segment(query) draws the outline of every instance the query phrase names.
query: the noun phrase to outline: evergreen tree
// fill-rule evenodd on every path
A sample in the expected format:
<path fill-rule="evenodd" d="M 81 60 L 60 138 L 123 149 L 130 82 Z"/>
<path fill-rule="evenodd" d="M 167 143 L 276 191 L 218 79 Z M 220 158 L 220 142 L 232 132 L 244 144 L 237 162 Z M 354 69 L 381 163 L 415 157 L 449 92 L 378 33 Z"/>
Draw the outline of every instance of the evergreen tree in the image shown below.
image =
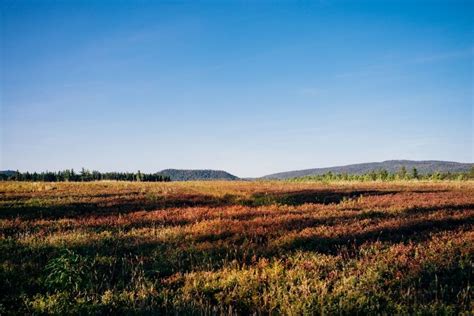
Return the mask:
<path fill-rule="evenodd" d="M 382 181 L 386 181 L 389 175 L 387 170 L 383 169 L 379 172 L 379 177 Z"/>
<path fill-rule="evenodd" d="M 407 175 L 407 171 L 405 166 L 402 166 L 399 172 L 399 175 L 400 179 L 406 179 Z"/>

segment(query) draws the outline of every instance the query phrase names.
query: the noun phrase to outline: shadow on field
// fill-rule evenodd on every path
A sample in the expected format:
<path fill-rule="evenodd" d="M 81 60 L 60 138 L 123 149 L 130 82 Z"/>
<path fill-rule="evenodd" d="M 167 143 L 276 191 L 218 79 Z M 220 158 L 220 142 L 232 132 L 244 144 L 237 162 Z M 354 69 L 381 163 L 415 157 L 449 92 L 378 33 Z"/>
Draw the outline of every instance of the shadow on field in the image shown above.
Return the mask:
<path fill-rule="evenodd" d="M 469 203 L 465 204 L 452 204 L 442 205 L 423 207 L 420 206 L 411 208 L 405 210 L 404 213 L 409 214 L 415 214 L 428 213 L 432 212 L 445 210 L 446 211 L 451 211 L 470 210 L 474 211 L 474 203 Z"/>
<path fill-rule="evenodd" d="M 87 215 L 99 216 L 103 215 L 122 214 L 139 211 L 145 211 L 172 208 L 200 206 L 207 206 L 211 207 L 228 205 L 232 205 L 232 197 L 226 196 L 220 197 L 198 194 L 194 195 L 188 194 L 187 195 L 173 196 L 131 197 L 127 195 L 119 196 L 111 200 L 99 200 L 96 202 L 75 202 L 59 204 L 45 205 L 30 205 L 23 203 L 19 203 L 10 207 L 4 206 L 0 206 L 0 219 L 13 218 L 27 219 L 46 218 L 72 218 Z"/>
<path fill-rule="evenodd" d="M 367 242 L 381 241 L 390 244 L 410 241 L 419 243 L 430 239 L 432 233 L 444 232 L 467 229 L 474 223 L 474 217 L 458 219 L 454 218 L 406 223 L 396 228 L 384 229 L 376 229 L 360 233 L 343 235 L 337 238 L 300 238 L 282 247 L 275 248 L 267 243 L 266 238 L 249 240 L 249 236 L 242 236 L 237 240 L 230 238 L 232 234 L 225 232 L 215 236 L 215 240 L 195 240 L 191 242 L 165 243 L 152 240 L 143 240 L 139 242 L 133 238 L 125 238 L 105 240 L 98 243 L 68 247 L 88 257 L 92 257 L 97 255 L 119 257 L 125 256 L 132 257 L 147 258 L 151 260 L 145 262 L 145 268 L 152 273 L 158 273 L 162 275 L 170 275 L 179 271 L 186 272 L 198 269 L 219 269 L 227 262 L 235 260 L 241 263 L 250 264 L 255 257 L 278 258 L 298 250 L 313 251 L 324 254 L 336 255 L 343 250 L 349 256 L 356 256 L 359 246 Z M 55 253 L 59 249 L 49 248 L 50 253 Z M 213 246 L 208 248 L 207 245 L 211 242 Z"/>
<path fill-rule="evenodd" d="M 451 204 L 439 206 L 409 208 L 399 212 L 387 212 L 374 210 L 345 215 L 337 212 L 332 216 L 327 216 L 323 218 L 315 218 L 310 215 L 300 214 L 301 216 L 291 218 L 284 216 L 280 219 L 275 220 L 271 216 L 266 220 L 258 220 L 259 214 L 248 216 L 239 223 L 234 224 L 245 226 L 241 230 L 250 233 L 241 233 L 239 237 L 250 237 L 264 243 L 275 236 L 274 232 L 282 236 L 289 233 L 319 226 L 324 226 L 330 229 L 339 225 L 348 225 L 364 220 L 369 220 L 366 225 L 377 225 L 386 220 L 396 223 L 397 227 L 391 227 L 355 234 L 346 234 L 341 237 L 328 239 L 311 237 L 298 240 L 288 246 L 288 251 L 300 244 L 311 249 L 324 250 L 326 246 L 330 248 L 354 241 L 364 242 L 377 240 L 395 242 L 406 241 L 406 238 L 419 238 L 420 234 L 428 233 L 441 230 L 451 230 L 461 226 L 474 223 L 474 215 L 458 219 L 450 217 L 453 212 L 474 210 L 474 204 Z M 225 230 L 225 226 L 220 229 L 217 224 L 215 228 L 222 233 L 218 234 L 213 232 L 206 235 L 201 235 L 194 239 L 200 242 L 210 242 L 221 241 L 227 238 L 234 239 L 237 235 Z M 439 216 L 441 210 L 449 218 L 427 220 L 426 216 Z M 394 221 L 400 221 L 401 225 L 397 223 Z M 188 222 L 179 224 L 192 224 Z M 260 231 L 257 233 L 251 232 Z"/>
<path fill-rule="evenodd" d="M 38 288 L 27 286 L 30 279 L 39 280 L 43 271 L 43 267 L 52 259 L 60 255 L 62 247 L 66 247 L 93 262 L 95 256 L 107 257 L 109 261 L 97 261 L 94 267 L 104 284 L 110 287 L 115 286 L 126 287 L 119 282 L 129 279 L 130 271 L 126 270 L 133 266 L 126 263 L 131 260 L 142 260 L 145 273 L 151 277 L 171 275 L 175 273 L 203 269 L 218 269 L 235 259 L 240 263 L 250 264 L 257 257 L 278 258 L 297 250 L 312 251 L 327 254 L 337 254 L 342 252 L 350 256 L 356 255 L 360 245 L 367 242 L 383 241 L 390 244 L 409 241 L 420 242 L 430 239 L 432 233 L 471 229 L 474 222 L 474 214 L 461 217 L 448 217 L 437 219 L 432 219 L 414 216 L 444 210 L 474 210 L 474 204 L 463 204 L 409 209 L 404 212 L 389 214 L 378 212 L 360 214 L 342 217 L 343 221 L 355 222 L 365 217 L 381 220 L 388 219 L 401 220 L 393 222 L 393 226 L 378 227 L 354 233 L 344 233 L 337 237 L 298 236 L 285 242 L 282 246 L 271 245 L 270 240 L 290 233 L 294 229 L 300 231 L 306 227 L 322 224 L 335 224 L 340 223 L 341 218 L 328 218 L 324 220 L 304 219 L 291 220 L 283 225 L 273 227 L 277 234 L 273 236 L 264 234 L 254 235 L 251 230 L 237 230 L 240 232 L 225 231 L 213 234 L 213 239 L 208 239 L 203 236 L 190 236 L 165 240 L 157 240 L 148 236 L 120 237 L 112 234 L 99 240 L 69 245 L 58 242 L 42 244 L 40 248 L 36 243 L 29 245 L 17 242 L 14 238 L 7 238 L 0 242 L 0 252 L 4 261 L 9 262 L 16 268 L 10 272 L 5 270 L 3 274 L 3 282 L 0 286 L 0 291 L 15 296 L 23 292 L 35 292 Z M 37 269 L 31 270 L 24 260 L 33 262 Z"/>
<path fill-rule="evenodd" d="M 299 250 L 314 251 L 327 254 L 336 254 L 343 247 L 355 249 L 363 243 L 377 241 L 393 243 L 412 241 L 421 242 L 428 239 L 431 233 L 454 230 L 462 228 L 470 228 L 474 223 L 474 216 L 460 218 L 454 218 L 434 219 L 430 220 L 424 219 L 418 219 L 392 227 L 378 228 L 358 233 L 347 234 L 332 238 L 314 236 L 306 237 L 298 237 L 284 245 L 283 250 Z M 277 252 L 283 249 L 275 249 Z"/>
<path fill-rule="evenodd" d="M 261 206 L 275 204 L 298 206 L 306 203 L 325 204 L 337 204 L 345 200 L 357 198 L 364 196 L 375 196 L 392 195 L 400 193 L 410 193 L 423 194 L 448 192 L 448 190 L 411 190 L 409 191 L 397 190 L 322 190 L 304 190 L 285 192 L 258 192 L 252 195 L 250 199 L 240 201 L 242 205 L 253 206 Z"/>
<path fill-rule="evenodd" d="M 366 196 L 394 195 L 405 191 L 350 190 L 346 191 L 322 190 L 303 190 L 290 192 L 258 192 L 247 198 L 237 195 L 228 194 L 220 196 L 197 194 L 185 194 L 173 196 L 137 196 L 137 194 L 99 194 L 94 196 L 87 202 L 75 202 L 63 203 L 52 200 L 52 202 L 45 201 L 44 203 L 29 204 L 27 199 L 11 199 L 11 205 L 5 203 L 0 206 L 0 219 L 16 218 L 25 219 L 31 219 L 42 218 L 46 219 L 63 218 L 72 218 L 87 215 L 101 216 L 105 215 L 122 214 L 139 211 L 146 211 L 173 208 L 196 207 L 218 207 L 236 205 L 255 207 L 276 204 L 296 206 L 307 203 L 324 204 L 339 203 L 345 200 Z M 441 191 L 408 191 L 412 193 L 432 193 Z M 66 198 L 76 198 L 67 194 Z M 99 199 L 95 202 L 90 200 Z M 77 199 L 82 198 L 78 195 Z"/>
<path fill-rule="evenodd" d="M 344 200 L 355 198 L 362 196 L 387 195 L 399 193 L 401 191 L 388 191 L 366 190 L 345 191 L 323 190 L 299 190 L 301 191 L 271 193 L 261 192 L 253 194 L 250 199 L 242 201 L 242 205 L 255 206 L 259 206 L 275 204 L 279 204 L 296 206 L 308 203 L 326 204 L 339 203 Z"/>

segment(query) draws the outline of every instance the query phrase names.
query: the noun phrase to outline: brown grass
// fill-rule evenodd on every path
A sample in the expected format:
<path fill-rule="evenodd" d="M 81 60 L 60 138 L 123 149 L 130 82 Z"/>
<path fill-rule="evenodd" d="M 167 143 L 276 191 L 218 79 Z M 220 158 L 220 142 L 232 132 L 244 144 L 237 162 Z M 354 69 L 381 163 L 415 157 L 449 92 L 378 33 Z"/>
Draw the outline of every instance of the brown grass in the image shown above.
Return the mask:
<path fill-rule="evenodd" d="M 291 314 L 344 314 L 469 313 L 472 309 L 472 278 L 474 182 L 380 182 L 348 183 L 228 182 L 209 182 L 145 183 L 109 182 L 75 183 L 36 183 L 0 182 L 0 276 L 2 280 L 0 313 L 144 313 L 148 312 L 202 314 L 238 313 Z"/>

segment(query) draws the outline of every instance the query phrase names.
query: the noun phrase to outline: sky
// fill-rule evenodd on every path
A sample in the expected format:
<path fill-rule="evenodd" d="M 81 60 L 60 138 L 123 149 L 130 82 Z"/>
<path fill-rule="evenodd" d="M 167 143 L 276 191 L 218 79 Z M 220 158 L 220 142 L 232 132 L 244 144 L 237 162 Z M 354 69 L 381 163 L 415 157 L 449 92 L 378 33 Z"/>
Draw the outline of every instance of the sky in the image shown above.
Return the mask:
<path fill-rule="evenodd" d="M 474 42 L 474 1 L 165 1 L 17 1 L 1 0 L 0 107 L 0 170 L 38 171 L 87 168 L 102 171 L 131 171 L 154 172 L 167 168 L 202 169 L 221 169 L 242 177 L 253 177 L 283 171 L 395 159 L 438 160 L 473 162 Z"/>

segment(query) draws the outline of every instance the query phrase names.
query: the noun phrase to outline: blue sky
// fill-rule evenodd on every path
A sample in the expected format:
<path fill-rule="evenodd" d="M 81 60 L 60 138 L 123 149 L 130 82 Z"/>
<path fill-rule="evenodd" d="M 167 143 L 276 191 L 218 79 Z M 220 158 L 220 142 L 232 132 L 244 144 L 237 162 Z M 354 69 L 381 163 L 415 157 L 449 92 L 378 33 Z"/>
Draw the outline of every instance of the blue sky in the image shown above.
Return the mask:
<path fill-rule="evenodd" d="M 240 176 L 257 176 L 280 171 L 392 159 L 432 159 L 473 162 L 473 143 L 474 1 L 329 1 L 244 1 L 169 2 L 146 1 L 1 1 L 1 152 L 0 169 L 49 170 L 84 167 L 104 171 L 156 171 L 166 168 L 202 168 L 223 169 Z"/>

